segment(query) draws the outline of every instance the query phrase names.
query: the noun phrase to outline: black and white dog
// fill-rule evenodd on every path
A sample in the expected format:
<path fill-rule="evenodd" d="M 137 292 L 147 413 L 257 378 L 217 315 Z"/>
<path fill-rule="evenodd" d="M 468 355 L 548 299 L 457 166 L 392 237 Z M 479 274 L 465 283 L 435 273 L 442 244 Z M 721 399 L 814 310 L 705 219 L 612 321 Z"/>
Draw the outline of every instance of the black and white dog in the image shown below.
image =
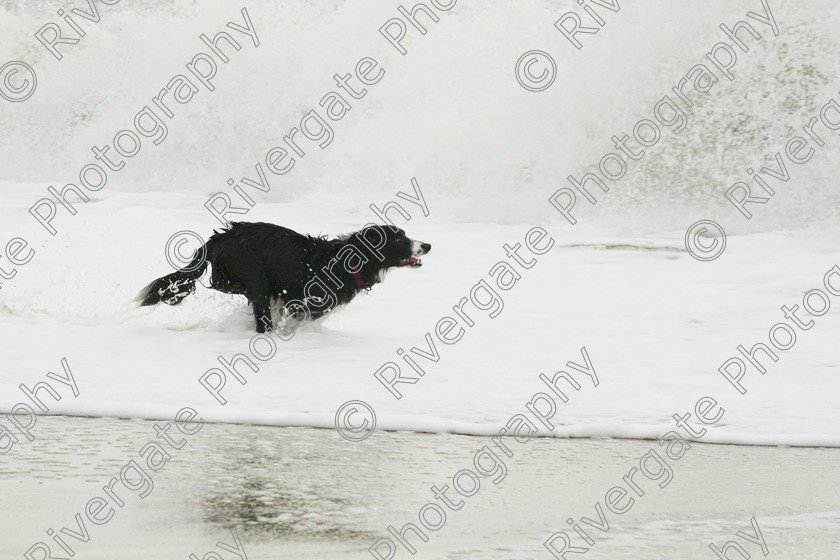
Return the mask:
<path fill-rule="evenodd" d="M 357 232 L 333 239 L 304 235 L 274 224 L 239 222 L 220 232 L 216 232 L 196 253 L 191 263 L 186 267 L 152 282 L 142 290 L 135 300 L 143 307 L 161 303 L 176 305 L 195 290 L 195 284 L 211 263 L 210 287 L 223 292 L 245 295 L 254 309 L 257 333 L 273 329 L 271 309 L 273 303 L 283 310 L 283 316 L 301 320 L 319 318 L 340 305 L 350 302 L 359 291 L 367 290 L 384 279 L 385 274 L 392 269 L 402 267 L 419 268 L 422 264 L 419 258 L 430 251 L 432 245 L 409 239 L 402 230 L 391 226 L 369 226 Z"/>

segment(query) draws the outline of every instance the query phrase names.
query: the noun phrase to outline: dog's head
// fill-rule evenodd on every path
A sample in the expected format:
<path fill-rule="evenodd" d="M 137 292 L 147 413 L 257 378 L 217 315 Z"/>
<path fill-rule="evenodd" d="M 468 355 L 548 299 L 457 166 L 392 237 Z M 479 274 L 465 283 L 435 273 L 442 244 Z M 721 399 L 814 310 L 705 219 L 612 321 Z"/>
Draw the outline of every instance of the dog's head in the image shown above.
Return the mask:
<path fill-rule="evenodd" d="M 359 239 L 375 257 L 372 261 L 373 266 L 381 270 L 406 267 L 411 268 L 418 268 L 423 265 L 420 257 L 428 253 L 432 245 L 408 238 L 403 230 L 392 226 L 369 226 L 356 233 Z"/>

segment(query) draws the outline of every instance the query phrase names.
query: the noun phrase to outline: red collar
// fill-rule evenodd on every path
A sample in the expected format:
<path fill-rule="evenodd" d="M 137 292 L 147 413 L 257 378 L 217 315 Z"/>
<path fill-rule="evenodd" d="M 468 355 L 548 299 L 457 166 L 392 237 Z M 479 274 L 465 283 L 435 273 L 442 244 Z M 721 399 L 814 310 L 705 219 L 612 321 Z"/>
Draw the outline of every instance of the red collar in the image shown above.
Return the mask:
<path fill-rule="evenodd" d="M 361 272 L 356 271 L 352 273 L 354 277 L 358 288 L 360 289 L 364 289 L 365 287 L 365 283 L 360 273 Z"/>

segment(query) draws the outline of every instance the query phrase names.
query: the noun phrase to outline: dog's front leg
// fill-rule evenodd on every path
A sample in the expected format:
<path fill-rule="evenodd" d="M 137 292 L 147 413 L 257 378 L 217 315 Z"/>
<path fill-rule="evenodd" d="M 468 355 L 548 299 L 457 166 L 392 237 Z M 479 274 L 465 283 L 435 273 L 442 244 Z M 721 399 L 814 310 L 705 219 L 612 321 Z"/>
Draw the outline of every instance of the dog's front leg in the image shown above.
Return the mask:
<path fill-rule="evenodd" d="M 256 324 L 256 330 L 258 333 L 262 333 L 273 330 L 274 327 L 271 315 L 270 298 L 266 296 L 264 297 L 255 298 L 252 302 Z"/>
<path fill-rule="evenodd" d="M 257 333 L 263 333 L 274 330 L 273 322 L 269 314 L 256 319 L 256 329 Z"/>

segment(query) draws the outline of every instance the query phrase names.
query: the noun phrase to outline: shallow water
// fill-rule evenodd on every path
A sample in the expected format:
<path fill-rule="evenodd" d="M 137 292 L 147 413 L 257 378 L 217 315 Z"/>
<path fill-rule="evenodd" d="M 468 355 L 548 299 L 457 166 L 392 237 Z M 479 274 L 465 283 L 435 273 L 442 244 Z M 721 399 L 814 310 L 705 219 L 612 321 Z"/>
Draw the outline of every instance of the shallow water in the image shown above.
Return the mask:
<path fill-rule="evenodd" d="M 332 430 L 206 423 L 195 436 L 181 436 L 186 442 L 153 477 L 154 489 L 144 498 L 118 484 L 115 492 L 125 503 L 104 526 L 95 526 L 84 518 L 84 505 L 95 496 L 106 497 L 102 489 L 133 458 L 144 464 L 136 453 L 155 437 L 154 422 L 95 418 L 41 417 L 37 439 L 0 458 L 0 492 L 6 506 L 0 516 L 0 557 L 18 558 L 37 541 L 51 542 L 55 558 L 62 555 L 46 530 L 79 529 L 73 517 L 80 511 L 90 536 L 86 544 L 65 536 L 64 541 L 83 559 L 200 558 L 214 550 L 226 560 L 237 556 L 215 546 L 218 541 L 233 545 L 231 528 L 235 529 L 249 558 L 372 558 L 366 549 L 386 534 L 387 525 L 419 524 L 418 513 L 426 503 L 437 503 L 429 487 L 452 483 L 452 476 L 462 469 L 476 470 L 472 458 L 485 444 L 500 452 L 488 438 L 438 434 L 378 432 L 360 444 L 344 441 Z M 541 545 L 553 532 L 566 529 L 576 547 L 584 543 L 566 524 L 567 517 L 598 519 L 594 503 L 599 502 L 611 528 L 605 532 L 585 526 L 595 543 L 586 558 L 714 558 L 708 544 L 737 539 L 753 557 L 762 557 L 759 545 L 734 537 L 738 530 L 753 535 L 749 519 L 755 517 L 772 558 L 831 558 L 840 542 L 840 477 L 838 449 L 764 447 L 693 444 L 679 460 L 666 460 L 673 477 L 667 484 L 639 475 L 633 478 L 645 494 L 621 517 L 603 508 L 604 497 L 653 448 L 666 455 L 654 441 L 536 438 L 524 444 L 505 439 L 513 457 L 504 457 L 507 473 L 498 486 L 482 475 L 479 490 L 457 511 L 446 510 L 446 523 L 437 531 L 427 531 L 428 543 L 409 535 L 418 558 L 463 559 L 552 558 Z M 394 558 L 412 557 L 399 545 Z M 457 504 L 458 494 L 446 494 Z"/>

